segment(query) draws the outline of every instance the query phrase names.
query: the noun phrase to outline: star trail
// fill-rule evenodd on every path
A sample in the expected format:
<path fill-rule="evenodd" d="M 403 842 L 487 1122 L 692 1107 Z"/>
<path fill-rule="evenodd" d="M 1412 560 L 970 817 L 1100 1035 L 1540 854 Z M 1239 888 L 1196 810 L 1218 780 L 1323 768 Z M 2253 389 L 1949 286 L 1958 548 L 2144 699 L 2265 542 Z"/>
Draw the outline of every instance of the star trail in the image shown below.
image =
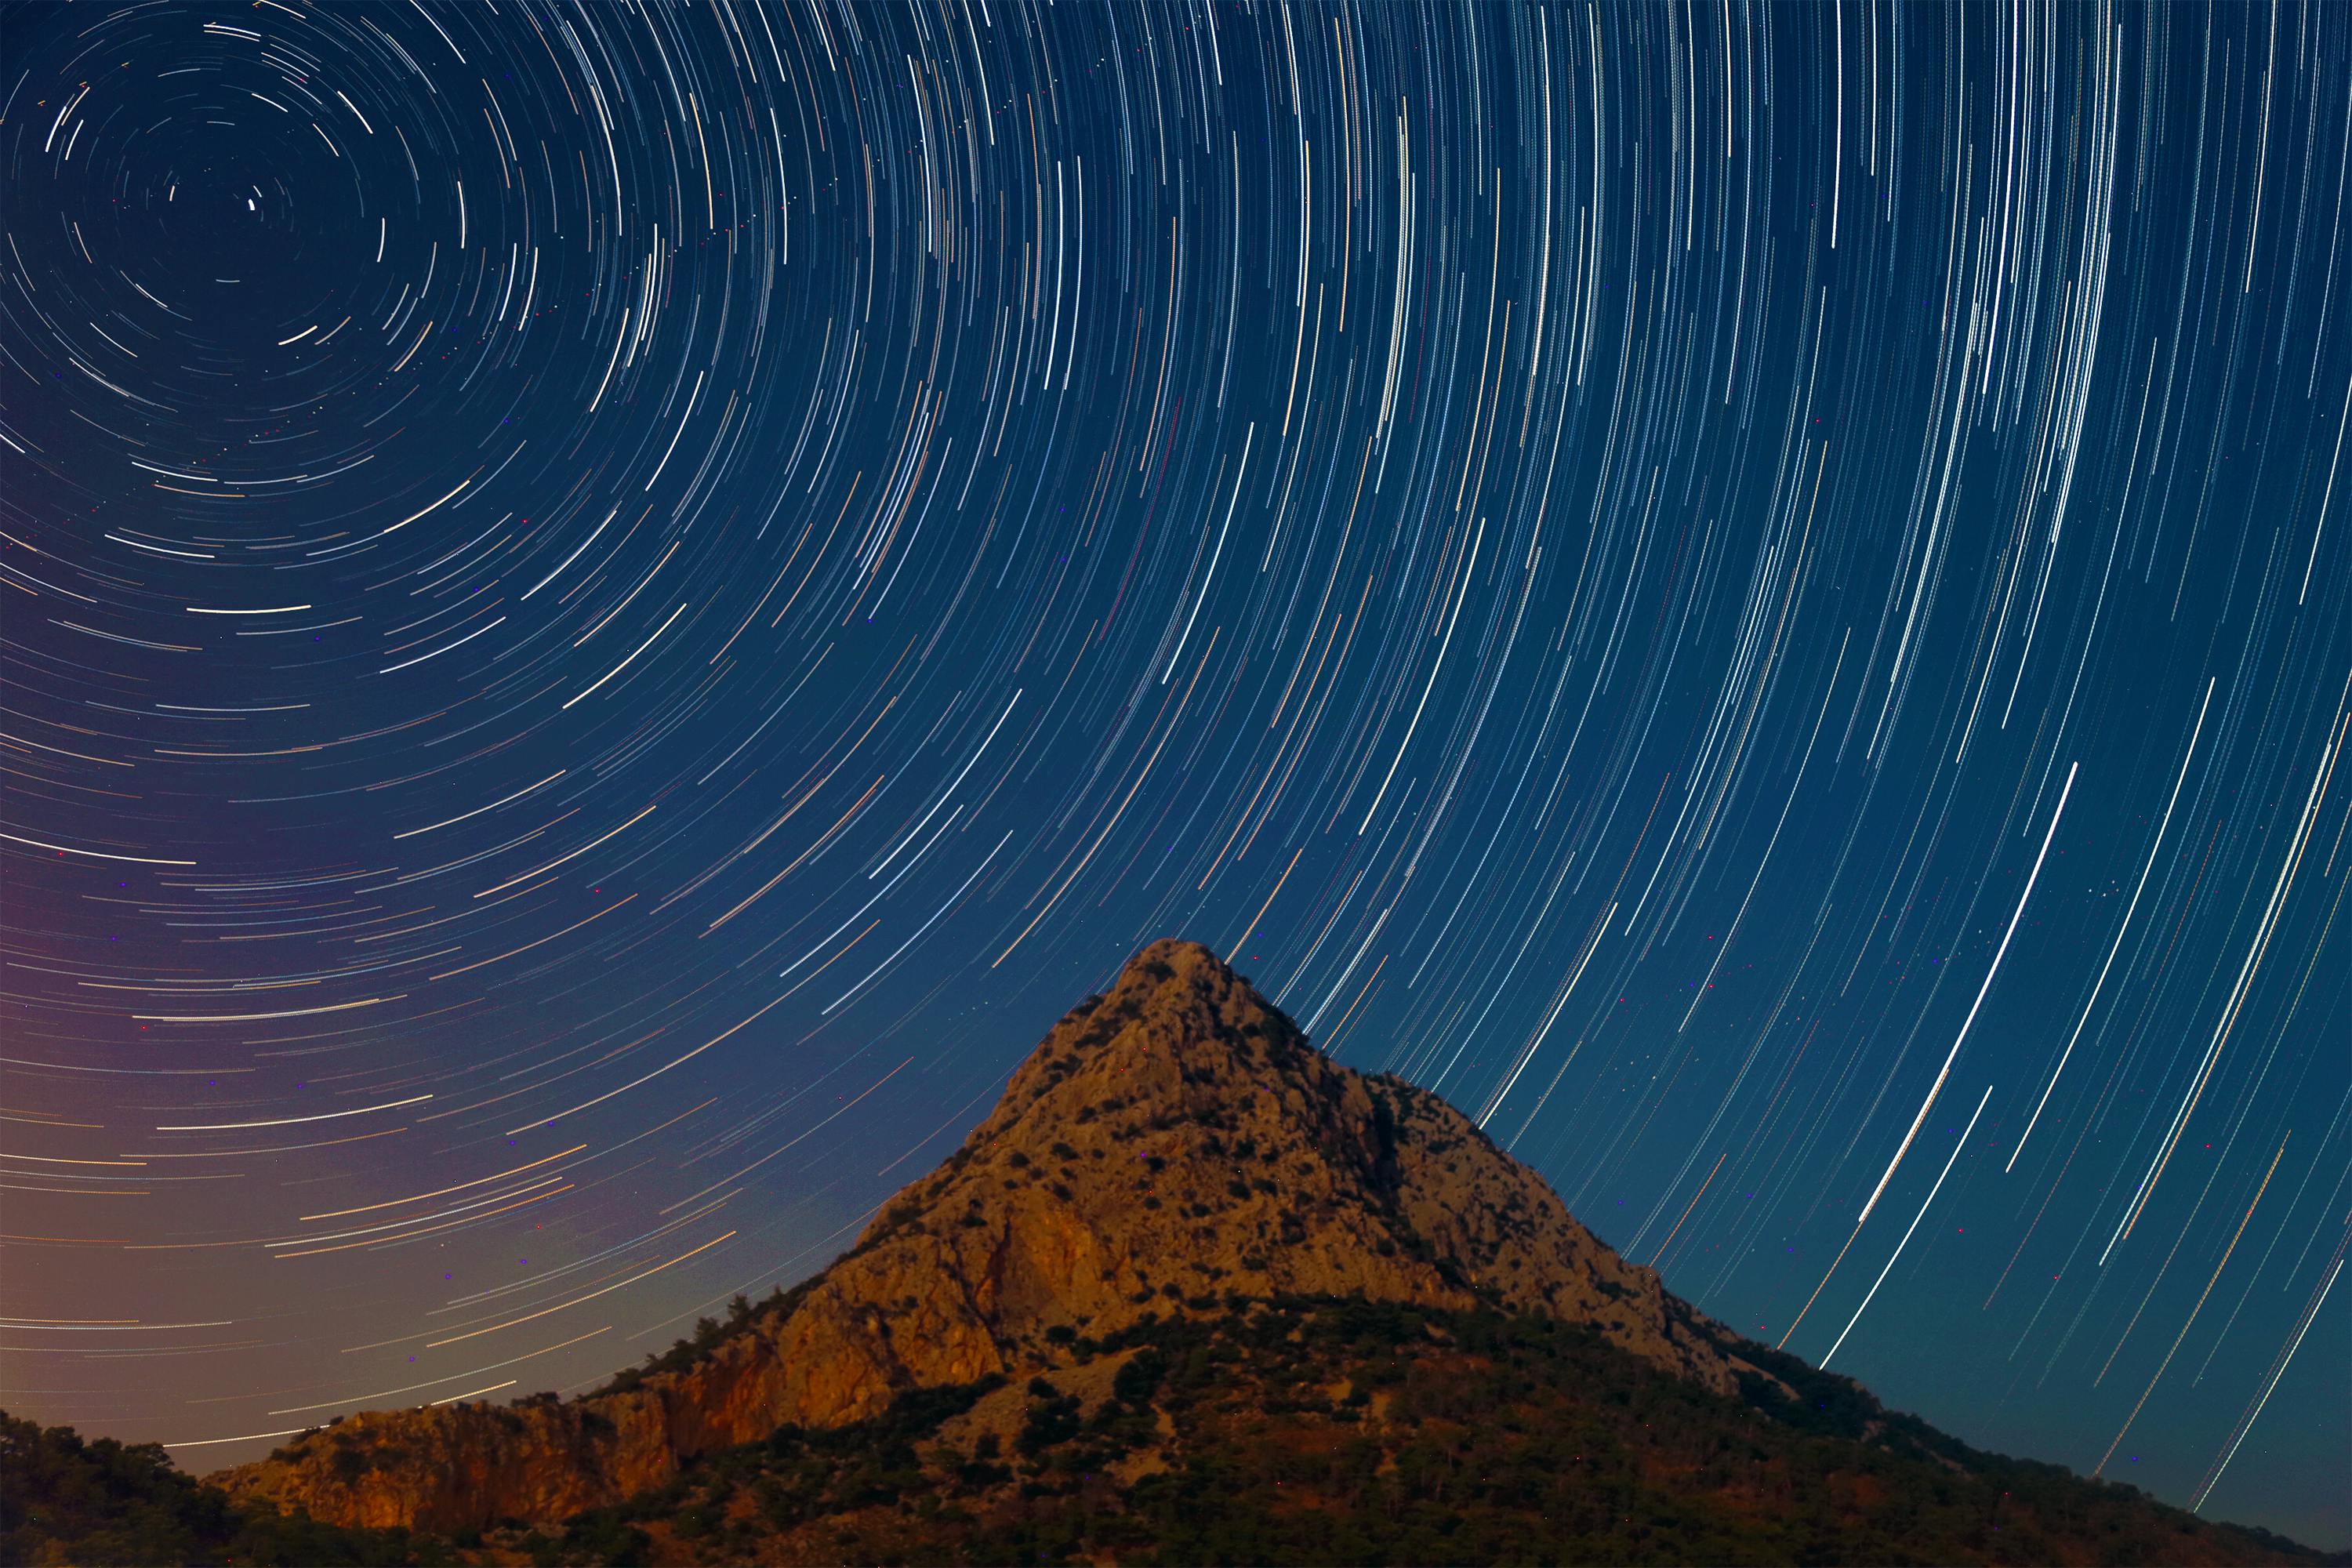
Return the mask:
<path fill-rule="evenodd" d="M 15 5 L 1 16 L 0 932 L 0 1325 L 9 1409 L 226 1465 L 347 1409 L 585 1388 L 717 1308 L 823 1267 L 895 1187 L 946 1155 L 1053 1019 L 1159 935 L 1212 943 L 1339 1058 L 1437 1089 L 1548 1178 L 1603 1238 L 1742 1333 L 1832 1366 L 1958 1434 L 2341 1547 L 2352 1362 L 2352 1006 L 2342 905 L 2351 868 L 2352 11 L 2339 6 L 1048 5 L 1020 0 L 167 4 Z"/>

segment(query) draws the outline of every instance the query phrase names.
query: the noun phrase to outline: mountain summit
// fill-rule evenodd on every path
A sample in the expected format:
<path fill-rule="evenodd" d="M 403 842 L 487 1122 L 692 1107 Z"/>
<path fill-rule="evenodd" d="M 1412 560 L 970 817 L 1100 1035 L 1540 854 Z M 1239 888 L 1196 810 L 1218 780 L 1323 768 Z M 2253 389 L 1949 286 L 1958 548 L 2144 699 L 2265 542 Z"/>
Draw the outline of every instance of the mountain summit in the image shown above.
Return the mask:
<path fill-rule="evenodd" d="M 1146 1317 L 1224 1310 L 1227 1298 L 1346 1297 L 1454 1310 L 1487 1306 L 1584 1324 L 1660 1369 L 1724 1394 L 1735 1387 L 1734 1339 L 1598 1241 L 1544 1184 L 1445 1102 L 1395 1078 L 1368 1078 L 1328 1060 L 1243 978 L 1200 944 L 1161 940 L 1133 957 L 1108 993 L 1075 1006 L 1012 1077 L 995 1110 L 941 1166 L 898 1193 L 845 1257 L 678 1370 L 625 1375 L 612 1390 L 561 1405 L 430 1407 L 361 1414 L 213 1479 L 236 1495 L 293 1507 L 338 1524 L 466 1531 L 510 1518 L 550 1522 L 664 1483 L 698 1455 L 765 1437 L 781 1425 L 832 1428 L 879 1415 L 904 1394 L 1050 1367 L 1056 1336 L 1104 1338 Z"/>

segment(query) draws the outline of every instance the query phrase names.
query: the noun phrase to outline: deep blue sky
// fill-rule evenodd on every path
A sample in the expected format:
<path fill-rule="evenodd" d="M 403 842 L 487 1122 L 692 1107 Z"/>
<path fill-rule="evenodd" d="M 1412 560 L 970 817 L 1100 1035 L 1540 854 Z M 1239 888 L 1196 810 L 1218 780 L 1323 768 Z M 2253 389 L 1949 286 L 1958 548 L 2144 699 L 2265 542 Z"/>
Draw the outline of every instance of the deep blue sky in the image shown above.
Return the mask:
<path fill-rule="evenodd" d="M 288 4 L 8 9 L 0 306 L 5 817 L 6 1405 L 218 1465 L 355 1406 L 576 1385 L 663 1344 L 709 1303 L 821 1266 L 890 1190 L 945 1153 L 1056 1015 L 1157 935 L 1212 942 L 1344 1060 L 1437 1088 L 1549 1176 L 1602 1236 L 1708 1310 L 1967 1436 L 2342 1547 L 2347 1516 L 2347 1176 L 2352 1136 L 2346 932 L 2352 394 L 2352 13 L 2344 8 L 1226 6 Z"/>

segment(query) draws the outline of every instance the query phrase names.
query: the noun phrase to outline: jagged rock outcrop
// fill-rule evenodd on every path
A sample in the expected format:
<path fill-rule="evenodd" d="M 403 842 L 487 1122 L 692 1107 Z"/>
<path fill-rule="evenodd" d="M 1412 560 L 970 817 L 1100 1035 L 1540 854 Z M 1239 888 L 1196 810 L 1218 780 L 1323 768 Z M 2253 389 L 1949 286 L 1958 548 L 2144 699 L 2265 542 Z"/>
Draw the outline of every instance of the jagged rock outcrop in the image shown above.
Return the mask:
<path fill-rule="evenodd" d="M 1053 1362 L 1055 1330 L 1101 1337 L 1151 1313 L 1222 1310 L 1228 1296 L 1338 1295 L 1454 1309 L 1486 1303 L 1587 1324 L 1662 1369 L 1724 1393 L 1735 1387 L 1734 1339 L 1592 1237 L 1539 1178 L 1503 1152 L 1450 1105 L 1394 1078 L 1370 1079 L 1324 1059 L 1287 1019 L 1204 947 L 1164 940 L 1130 960 L 1111 991 L 1072 1010 L 1012 1078 L 997 1107 L 943 1165 L 900 1192 L 844 1258 L 685 1370 L 562 1405 L 426 1408 L 362 1414 L 213 1479 L 236 1494 L 300 1508 L 329 1522 L 462 1531 L 511 1518 L 551 1522 L 666 1482 L 697 1455 L 763 1437 L 782 1424 L 831 1427 L 877 1415 L 903 1391 L 1023 1373 Z"/>

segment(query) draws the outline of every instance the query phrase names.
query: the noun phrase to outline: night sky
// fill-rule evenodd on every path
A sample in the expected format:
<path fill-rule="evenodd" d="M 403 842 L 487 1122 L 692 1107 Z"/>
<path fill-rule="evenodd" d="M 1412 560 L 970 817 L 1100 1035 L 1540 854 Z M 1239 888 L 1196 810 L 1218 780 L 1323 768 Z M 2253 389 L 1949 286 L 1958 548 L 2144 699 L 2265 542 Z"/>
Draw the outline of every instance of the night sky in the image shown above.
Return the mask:
<path fill-rule="evenodd" d="M 1341 1060 L 1437 1089 L 1549 1179 L 1603 1238 L 1739 1331 L 1854 1376 L 1952 1432 L 2336 1547 L 2350 1538 L 2352 954 L 2352 7 L 1046 5 L 1013 1 L 256 4 L 14 6 L 0 38 L 0 628 L 5 971 L 0 1404 L 216 1468 L 346 1409 L 579 1388 L 843 1250 L 877 1203 L 949 1152 L 1051 1022 L 1155 936 L 1211 943 Z"/>

